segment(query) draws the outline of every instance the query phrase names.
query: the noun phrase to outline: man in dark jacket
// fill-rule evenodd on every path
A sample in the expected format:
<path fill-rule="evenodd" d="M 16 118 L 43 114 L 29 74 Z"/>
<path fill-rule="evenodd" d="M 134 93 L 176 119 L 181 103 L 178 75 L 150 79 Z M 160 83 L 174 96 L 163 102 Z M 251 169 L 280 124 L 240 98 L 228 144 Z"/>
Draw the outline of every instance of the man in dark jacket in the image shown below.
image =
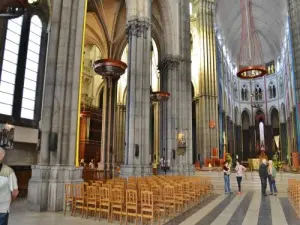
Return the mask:
<path fill-rule="evenodd" d="M 259 168 L 259 174 L 261 181 L 261 187 L 262 195 L 267 196 L 266 192 L 267 184 L 268 171 L 267 166 L 267 162 L 265 158 L 264 160 L 263 158 L 262 163 Z"/>

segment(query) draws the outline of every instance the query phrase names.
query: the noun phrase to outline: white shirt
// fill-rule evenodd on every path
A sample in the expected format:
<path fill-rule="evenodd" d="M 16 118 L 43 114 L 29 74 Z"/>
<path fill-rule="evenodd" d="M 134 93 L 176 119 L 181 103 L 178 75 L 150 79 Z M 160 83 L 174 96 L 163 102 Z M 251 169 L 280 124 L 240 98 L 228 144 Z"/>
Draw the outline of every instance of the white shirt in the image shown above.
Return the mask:
<path fill-rule="evenodd" d="M 243 165 L 239 164 L 241 165 L 237 165 L 235 169 L 236 171 L 236 176 L 238 177 L 242 177 L 243 176 L 243 172 L 247 170 L 246 169 Z"/>
<path fill-rule="evenodd" d="M 3 166 L 2 170 L 6 170 L 5 172 L 1 171 L 0 174 L 0 213 L 5 213 L 9 212 L 10 205 L 11 201 L 11 192 L 18 189 L 17 180 L 16 176 L 12 169 L 4 165 Z"/>

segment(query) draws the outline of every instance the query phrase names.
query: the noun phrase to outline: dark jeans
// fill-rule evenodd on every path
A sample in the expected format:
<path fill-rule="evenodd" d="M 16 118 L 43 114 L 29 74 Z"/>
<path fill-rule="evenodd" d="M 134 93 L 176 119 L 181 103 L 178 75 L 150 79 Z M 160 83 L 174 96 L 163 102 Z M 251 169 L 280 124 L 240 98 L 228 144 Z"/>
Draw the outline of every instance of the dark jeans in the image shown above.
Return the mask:
<path fill-rule="evenodd" d="M 270 174 L 268 177 L 270 189 L 270 192 L 273 193 L 273 190 L 276 194 L 277 192 L 276 181 L 275 180 Z"/>
<path fill-rule="evenodd" d="M 0 225 L 8 225 L 8 221 L 9 213 L 0 213 Z"/>
<path fill-rule="evenodd" d="M 261 188 L 262 194 L 266 195 L 264 194 L 266 194 L 267 182 L 267 177 L 262 177 L 260 178 L 261 180 Z"/>
<path fill-rule="evenodd" d="M 238 185 L 238 189 L 240 193 L 241 191 L 241 187 L 242 177 L 236 177 Z"/>

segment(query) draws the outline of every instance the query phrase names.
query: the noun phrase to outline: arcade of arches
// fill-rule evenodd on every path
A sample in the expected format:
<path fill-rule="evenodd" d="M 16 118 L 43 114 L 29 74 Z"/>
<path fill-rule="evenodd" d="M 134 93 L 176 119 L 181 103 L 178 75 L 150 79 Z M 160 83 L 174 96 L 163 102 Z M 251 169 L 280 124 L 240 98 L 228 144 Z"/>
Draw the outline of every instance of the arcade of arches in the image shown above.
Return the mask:
<path fill-rule="evenodd" d="M 12 166 L 18 175 L 29 179 L 28 198 L 32 211 L 62 210 L 63 184 L 82 180 L 82 166 L 98 169 L 105 177 L 120 176 L 145 176 L 160 172 L 159 165 L 162 158 L 166 162 L 169 174 L 192 175 L 201 167 L 218 166 L 226 159 L 226 154 L 242 161 L 247 167 L 253 167 L 253 161 L 262 157 L 270 159 L 275 158 L 296 170 L 299 166 L 300 136 L 299 104 L 300 98 L 300 50 L 294 46 L 300 41 L 299 28 L 300 3 L 294 0 L 267 1 L 252 0 L 256 28 L 262 47 L 263 59 L 268 72 L 266 76 L 252 79 L 241 79 L 236 76 L 242 35 L 241 13 L 236 0 L 213 0 L 72 0 L 40 0 L 37 6 L 30 6 L 22 16 L 12 19 L 0 18 L 0 145 L 7 149 L 6 163 Z M 117 78 L 111 79 L 96 73 L 93 67 L 95 62 L 101 59 L 121 60 L 127 64 L 126 72 Z M 156 101 L 149 97 L 158 92 L 171 94 L 163 101 Z"/>

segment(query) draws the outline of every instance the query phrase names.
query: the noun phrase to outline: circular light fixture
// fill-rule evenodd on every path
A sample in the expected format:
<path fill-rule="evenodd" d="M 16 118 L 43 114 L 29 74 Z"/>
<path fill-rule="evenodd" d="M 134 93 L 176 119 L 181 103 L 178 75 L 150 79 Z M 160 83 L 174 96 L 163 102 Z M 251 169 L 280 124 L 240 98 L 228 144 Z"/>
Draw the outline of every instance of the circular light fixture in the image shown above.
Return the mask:
<path fill-rule="evenodd" d="M 240 68 L 237 74 L 238 77 L 242 79 L 252 79 L 256 78 L 261 77 L 267 74 L 268 72 L 265 66 L 248 66 L 246 67 Z"/>
<path fill-rule="evenodd" d="M 31 5 L 35 6 L 36 5 L 41 1 L 39 0 L 28 0 L 28 4 Z"/>

